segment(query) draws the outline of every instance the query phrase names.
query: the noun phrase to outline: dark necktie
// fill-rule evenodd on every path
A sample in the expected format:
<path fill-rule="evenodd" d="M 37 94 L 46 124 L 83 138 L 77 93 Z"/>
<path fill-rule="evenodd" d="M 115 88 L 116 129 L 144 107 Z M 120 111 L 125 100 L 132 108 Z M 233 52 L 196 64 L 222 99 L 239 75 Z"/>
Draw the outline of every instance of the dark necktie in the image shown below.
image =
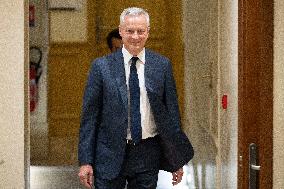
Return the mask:
<path fill-rule="evenodd" d="M 142 137 L 141 121 L 140 106 L 140 92 L 139 81 L 136 67 L 136 63 L 138 59 L 138 57 L 133 57 L 131 58 L 132 62 L 130 68 L 129 84 L 130 98 L 130 119 L 131 123 L 130 125 L 131 137 L 134 143 L 139 143 Z"/>

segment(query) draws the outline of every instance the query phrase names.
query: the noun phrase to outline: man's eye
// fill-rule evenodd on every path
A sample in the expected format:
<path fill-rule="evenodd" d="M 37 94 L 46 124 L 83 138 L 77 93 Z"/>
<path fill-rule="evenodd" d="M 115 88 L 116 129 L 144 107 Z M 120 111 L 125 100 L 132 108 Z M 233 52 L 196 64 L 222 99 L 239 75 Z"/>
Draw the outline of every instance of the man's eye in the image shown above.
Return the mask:
<path fill-rule="evenodd" d="M 145 33 L 145 30 L 138 30 L 137 33 L 140 34 L 140 35 Z"/>
<path fill-rule="evenodd" d="M 127 33 L 132 34 L 134 33 L 134 30 L 127 30 Z"/>

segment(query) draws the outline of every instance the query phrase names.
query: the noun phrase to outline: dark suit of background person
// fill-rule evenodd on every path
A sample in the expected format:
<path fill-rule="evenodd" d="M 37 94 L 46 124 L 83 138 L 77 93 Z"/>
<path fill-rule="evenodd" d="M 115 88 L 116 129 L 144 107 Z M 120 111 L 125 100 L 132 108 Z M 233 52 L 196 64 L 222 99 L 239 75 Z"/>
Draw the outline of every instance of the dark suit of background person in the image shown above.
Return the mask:
<path fill-rule="evenodd" d="M 149 34 L 149 21 L 146 14 L 143 9 L 135 8 L 125 9 L 122 14 L 126 17 L 121 17 L 119 30 L 124 44 L 123 48 L 109 55 L 94 60 L 89 75 L 84 95 L 82 116 L 80 132 L 79 151 L 79 158 L 80 166 L 79 176 L 82 183 L 89 188 L 92 184 L 94 175 L 96 189 L 123 189 L 127 180 L 129 189 L 152 189 L 156 188 L 159 169 L 165 170 L 173 173 L 173 184 L 178 184 L 181 180 L 183 172 L 182 167 L 192 159 L 193 155 L 193 149 L 186 135 L 182 132 L 177 98 L 175 82 L 173 77 L 171 63 L 167 58 L 147 49 L 143 49 Z M 127 55 L 138 56 L 140 60 L 136 64 L 137 67 L 144 65 L 144 87 L 148 100 L 154 121 L 156 135 L 152 137 L 144 138 L 137 144 L 132 144 L 129 140 L 129 105 L 128 101 L 129 95 L 127 83 L 126 67 L 130 64 L 125 60 Z M 145 56 L 144 64 L 141 62 Z"/>

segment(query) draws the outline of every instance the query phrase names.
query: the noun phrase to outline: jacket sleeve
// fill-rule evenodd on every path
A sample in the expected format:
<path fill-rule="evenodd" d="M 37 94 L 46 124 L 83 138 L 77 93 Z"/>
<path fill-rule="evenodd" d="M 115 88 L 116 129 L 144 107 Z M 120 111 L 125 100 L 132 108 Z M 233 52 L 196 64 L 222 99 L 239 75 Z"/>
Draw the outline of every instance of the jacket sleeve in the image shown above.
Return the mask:
<path fill-rule="evenodd" d="M 100 121 L 103 97 L 102 95 L 103 91 L 102 82 L 102 75 L 100 70 L 99 59 L 96 59 L 92 64 L 91 68 L 89 72 L 88 78 L 84 93 L 83 100 L 83 104 L 81 116 L 81 120 L 80 127 L 78 152 L 79 164 L 81 165 L 85 164 L 89 164 L 93 165 L 94 162 L 96 142 L 96 133 L 97 129 L 100 124 Z"/>
<path fill-rule="evenodd" d="M 173 76 L 172 66 L 170 62 L 168 61 L 167 67 L 165 73 L 164 88 L 165 86 L 164 99 L 164 103 L 168 112 L 171 117 L 171 124 L 175 124 L 170 128 L 174 128 L 174 131 L 171 132 L 178 132 L 181 128 L 181 120 L 180 115 L 178 102 L 178 98 L 176 88 L 175 80 Z"/>
<path fill-rule="evenodd" d="M 168 62 L 167 67 L 165 74 L 164 87 L 165 87 L 164 98 L 164 106 L 165 104 L 167 118 L 169 119 L 167 127 L 164 127 L 166 133 L 171 133 L 167 139 L 161 137 L 160 143 L 163 147 L 163 151 L 164 155 L 161 162 L 161 168 L 167 171 L 174 172 L 189 162 L 193 158 L 194 152 L 193 148 L 189 140 L 181 128 L 181 122 L 178 103 L 178 99 L 176 89 L 175 81 L 173 75 L 171 64 L 172 63 Z"/>

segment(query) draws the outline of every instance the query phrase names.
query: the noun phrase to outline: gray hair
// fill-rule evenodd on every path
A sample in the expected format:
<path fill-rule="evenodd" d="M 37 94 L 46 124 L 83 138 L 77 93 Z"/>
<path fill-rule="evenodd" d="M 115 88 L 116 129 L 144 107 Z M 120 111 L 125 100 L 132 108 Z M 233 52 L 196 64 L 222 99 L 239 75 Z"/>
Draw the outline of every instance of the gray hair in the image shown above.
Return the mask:
<path fill-rule="evenodd" d="M 149 15 L 147 11 L 141 8 L 135 7 L 132 7 L 124 9 L 120 16 L 120 25 L 123 24 L 125 17 L 126 16 L 137 16 L 144 15 L 146 18 L 147 22 L 147 26 L 150 27 L 150 20 Z"/>

